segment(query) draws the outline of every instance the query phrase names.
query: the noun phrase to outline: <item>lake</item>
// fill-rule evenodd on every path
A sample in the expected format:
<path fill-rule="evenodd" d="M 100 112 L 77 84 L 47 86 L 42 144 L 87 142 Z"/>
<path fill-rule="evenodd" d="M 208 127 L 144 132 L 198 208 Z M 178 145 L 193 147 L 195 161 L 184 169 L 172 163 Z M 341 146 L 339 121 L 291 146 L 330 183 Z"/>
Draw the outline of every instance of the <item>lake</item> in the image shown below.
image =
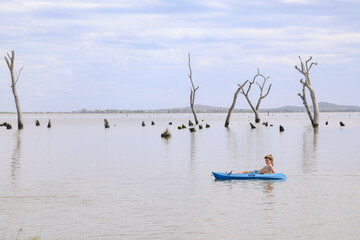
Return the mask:
<path fill-rule="evenodd" d="M 226 114 L 197 114 L 204 128 L 193 133 L 188 129 L 177 130 L 178 126 L 195 120 L 188 114 L 24 114 L 24 130 L 17 131 L 16 114 L 0 114 L 0 122 L 10 122 L 14 129 L 0 128 L 0 239 L 27 239 L 38 234 L 43 239 L 245 239 L 358 239 L 360 232 L 360 121 L 360 113 L 321 113 L 319 130 L 314 132 L 306 113 L 280 113 L 260 114 L 261 121 L 267 121 L 272 127 L 258 124 L 256 129 L 251 129 L 249 123 L 254 121 L 253 114 L 235 113 L 232 117 L 229 129 L 223 127 Z M 270 153 L 274 156 L 274 167 L 276 171 L 286 173 L 287 181 L 215 181 L 210 171 L 234 171 L 259 169 L 265 165 L 264 156 Z M 172 138 L 164 139 L 159 136 L 167 127 L 171 133 Z M 110 129 L 104 129 L 104 117 L 110 122 Z M 41 126 L 35 127 L 35 119 L 40 120 Z M 285 132 L 279 132 L 280 123 L 285 128 Z M 53 128 L 46 127 L 49 118 Z M 343 121 L 346 126 L 341 128 L 338 121 Z M 140 126 L 143 120 L 147 126 Z M 211 128 L 205 128 L 207 122 Z"/>

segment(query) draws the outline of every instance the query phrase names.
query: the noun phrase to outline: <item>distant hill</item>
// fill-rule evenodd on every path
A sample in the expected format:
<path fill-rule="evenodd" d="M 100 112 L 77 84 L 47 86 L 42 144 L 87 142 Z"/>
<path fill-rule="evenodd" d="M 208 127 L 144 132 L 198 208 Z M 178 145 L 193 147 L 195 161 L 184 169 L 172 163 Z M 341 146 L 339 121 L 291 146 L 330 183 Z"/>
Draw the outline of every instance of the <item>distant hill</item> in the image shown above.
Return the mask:
<path fill-rule="evenodd" d="M 191 113 L 190 107 L 184 107 L 182 108 L 156 109 L 157 110 L 118 110 L 114 109 L 100 110 L 92 110 L 84 109 L 77 111 L 72 112 L 75 113 Z M 319 106 L 320 112 L 360 112 L 360 106 L 354 106 L 338 105 L 330 103 L 324 102 L 319 102 Z M 229 108 L 225 107 L 217 107 L 205 105 L 195 105 L 194 107 L 197 113 L 227 113 Z M 260 109 L 260 112 L 304 112 L 306 111 L 304 106 L 298 107 L 300 106 L 285 106 L 283 107 L 267 109 Z M 243 113 L 252 112 L 252 109 L 234 109 L 233 112 L 236 113 Z"/>

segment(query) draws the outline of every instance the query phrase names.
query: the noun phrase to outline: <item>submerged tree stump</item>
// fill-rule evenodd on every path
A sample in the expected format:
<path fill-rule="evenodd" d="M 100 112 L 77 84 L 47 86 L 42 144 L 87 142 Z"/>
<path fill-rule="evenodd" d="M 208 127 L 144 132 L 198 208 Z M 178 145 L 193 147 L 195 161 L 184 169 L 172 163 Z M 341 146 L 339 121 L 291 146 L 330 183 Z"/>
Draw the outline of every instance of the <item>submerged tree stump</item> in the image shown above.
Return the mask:
<path fill-rule="evenodd" d="M 169 122 L 169 125 L 172 125 L 172 122 Z"/>
<path fill-rule="evenodd" d="M 51 124 L 51 120 L 49 119 L 48 123 L 47 128 L 51 128 L 52 127 Z"/>
<path fill-rule="evenodd" d="M 12 129 L 12 128 L 11 124 L 10 124 L 6 122 L 5 122 L 1 124 L 0 125 L 1 126 L 7 127 L 5 128 L 7 129 Z"/>
<path fill-rule="evenodd" d="M 325 125 L 328 125 L 328 121 L 326 121 Z"/>
<path fill-rule="evenodd" d="M 194 128 L 189 128 L 190 132 L 196 132 L 196 129 Z"/>
<path fill-rule="evenodd" d="M 282 132 L 284 131 L 284 129 L 282 125 L 279 126 L 279 131 Z"/>
<path fill-rule="evenodd" d="M 36 120 L 35 123 L 36 126 L 40 126 L 40 124 L 39 120 Z"/>
<path fill-rule="evenodd" d="M 191 126 L 193 126 L 193 124 L 191 120 L 190 119 L 188 125 Z"/>
<path fill-rule="evenodd" d="M 161 135 L 161 137 L 166 139 L 172 136 L 171 135 L 171 134 L 167 128 Z"/>
<path fill-rule="evenodd" d="M 184 129 L 188 128 L 183 124 L 182 123 L 182 128 Z"/>
<path fill-rule="evenodd" d="M 110 128 L 109 124 L 107 119 L 104 119 L 104 127 L 106 128 Z"/>
<path fill-rule="evenodd" d="M 206 128 L 210 128 L 210 125 L 206 123 Z"/>
<path fill-rule="evenodd" d="M 255 125 L 254 125 L 250 122 L 251 129 L 256 129 Z"/>
<path fill-rule="evenodd" d="M 142 122 L 142 127 L 146 126 L 145 125 L 145 122 L 143 120 Z"/>
<path fill-rule="evenodd" d="M 199 129 L 203 129 L 203 126 L 201 125 L 199 125 Z"/>
<path fill-rule="evenodd" d="M 340 126 L 342 127 L 346 125 L 341 121 L 340 120 Z"/>
<path fill-rule="evenodd" d="M 151 120 L 151 125 L 155 125 L 156 124 L 152 121 Z"/>

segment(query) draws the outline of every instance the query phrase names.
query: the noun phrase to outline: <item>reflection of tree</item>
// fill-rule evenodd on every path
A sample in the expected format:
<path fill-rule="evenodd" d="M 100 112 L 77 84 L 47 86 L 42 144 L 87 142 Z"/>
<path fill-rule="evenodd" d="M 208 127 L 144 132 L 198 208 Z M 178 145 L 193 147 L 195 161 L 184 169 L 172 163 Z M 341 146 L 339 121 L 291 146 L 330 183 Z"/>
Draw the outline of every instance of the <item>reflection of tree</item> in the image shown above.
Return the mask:
<path fill-rule="evenodd" d="M 316 172 L 317 170 L 317 154 L 318 146 L 319 128 L 310 128 L 306 131 L 304 131 L 303 136 L 303 151 L 302 164 L 302 168 L 304 173 L 309 173 Z"/>
<path fill-rule="evenodd" d="M 17 178 L 20 165 L 21 153 L 21 131 L 17 131 L 19 132 L 16 132 L 16 144 L 14 145 L 14 149 L 12 154 L 11 156 L 11 160 L 10 177 L 11 183 L 14 184 L 16 183 Z"/>
<path fill-rule="evenodd" d="M 193 170 L 194 162 L 195 164 L 196 154 L 196 134 L 194 133 L 190 133 L 190 164 L 191 170 Z"/>
<path fill-rule="evenodd" d="M 238 148 L 236 136 L 236 132 L 232 131 L 231 130 L 230 128 L 226 128 L 227 133 L 227 137 L 228 143 L 227 145 L 229 149 L 229 154 L 231 154 L 230 159 L 241 159 L 238 155 Z"/>

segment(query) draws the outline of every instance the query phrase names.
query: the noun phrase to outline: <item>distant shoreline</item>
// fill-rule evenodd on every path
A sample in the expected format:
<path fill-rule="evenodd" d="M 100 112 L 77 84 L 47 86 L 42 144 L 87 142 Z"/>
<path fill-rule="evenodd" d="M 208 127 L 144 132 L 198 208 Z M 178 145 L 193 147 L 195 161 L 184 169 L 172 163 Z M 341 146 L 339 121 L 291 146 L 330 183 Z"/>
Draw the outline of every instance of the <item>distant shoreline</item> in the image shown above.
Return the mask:
<path fill-rule="evenodd" d="M 43 112 L 22 112 L 25 114 L 145 114 L 152 113 L 163 114 L 167 113 L 171 114 L 178 113 L 191 113 L 190 107 L 185 107 L 181 108 L 170 108 L 166 109 L 144 110 L 121 110 L 115 109 L 95 110 L 83 109 L 75 111 Z M 335 104 L 324 102 L 319 102 L 319 106 L 320 112 L 360 112 L 360 107 L 358 106 L 337 105 Z M 262 113 L 294 113 L 307 112 L 304 106 L 285 106 L 283 107 L 267 109 L 260 109 L 259 112 Z M 195 109 L 197 113 L 227 113 L 229 108 L 221 107 L 216 107 L 204 105 L 195 105 Z M 252 113 L 252 109 L 234 109 L 232 113 Z M 16 112 L 0 112 L 0 114 L 16 114 Z"/>

